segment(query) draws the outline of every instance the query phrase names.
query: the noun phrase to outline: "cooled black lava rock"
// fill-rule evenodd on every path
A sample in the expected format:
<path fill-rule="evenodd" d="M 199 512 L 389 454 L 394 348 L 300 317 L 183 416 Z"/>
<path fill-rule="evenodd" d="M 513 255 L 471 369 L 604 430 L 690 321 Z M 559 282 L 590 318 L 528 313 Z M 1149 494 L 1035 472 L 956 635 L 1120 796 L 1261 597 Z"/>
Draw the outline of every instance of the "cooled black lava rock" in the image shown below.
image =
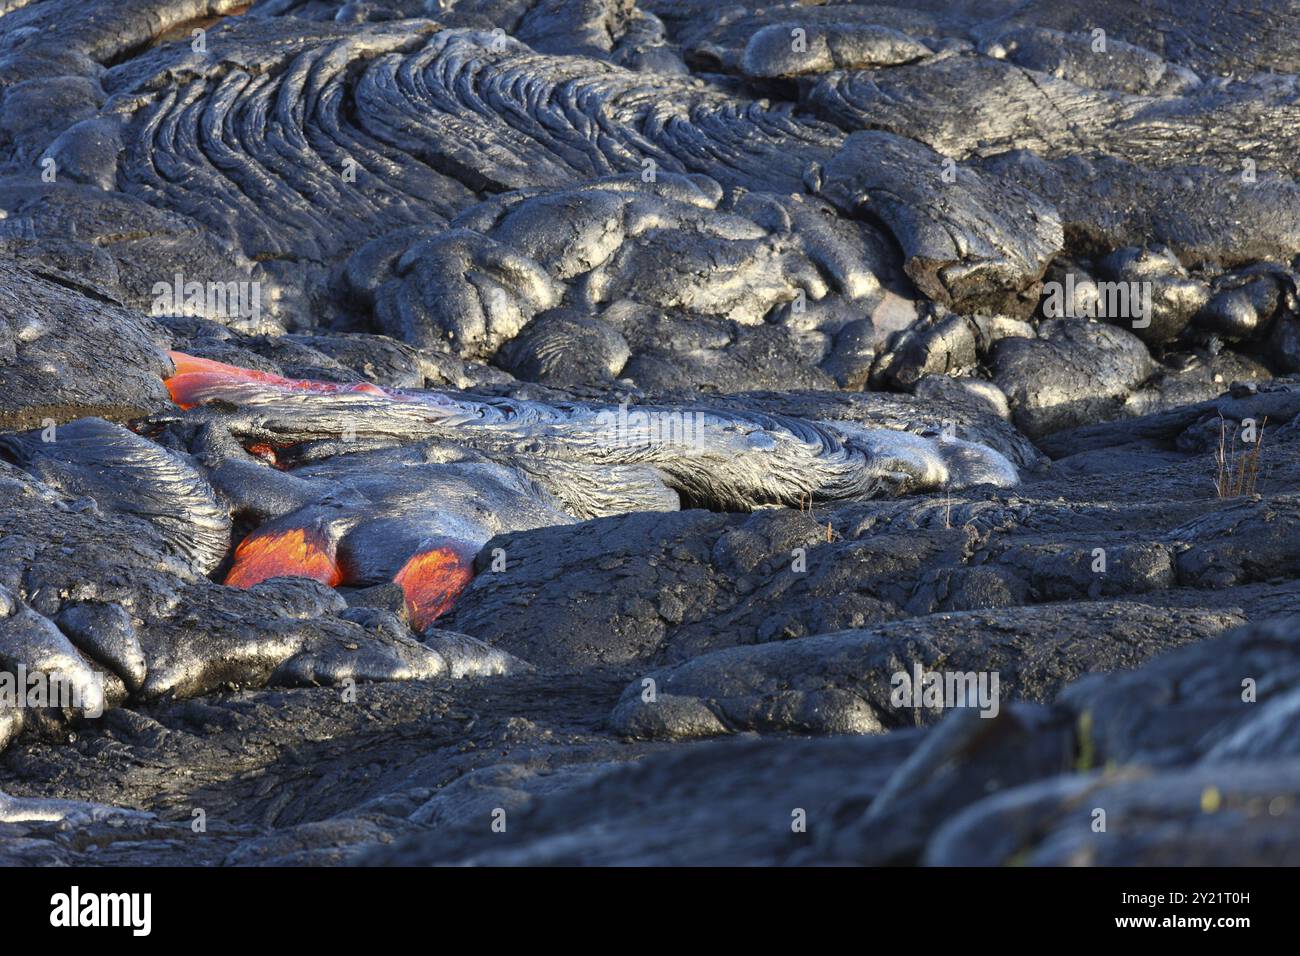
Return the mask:
<path fill-rule="evenodd" d="M 1102 261 L 1099 268 L 1105 278 L 1128 289 L 1131 300 L 1126 315 L 1107 316 L 1114 323 L 1129 329 L 1150 346 L 1166 344 L 1179 337 L 1192 319 L 1207 302 L 1209 291 L 1205 283 L 1189 276 L 1172 252 L 1166 247 L 1142 248 L 1125 247 L 1115 251 Z"/>
<path fill-rule="evenodd" d="M 161 380 L 172 371 L 161 330 L 137 313 L 57 273 L 37 273 L 0 262 L 0 428 L 10 431 L 38 427 L 44 428 L 87 415 L 98 415 L 123 420 L 166 408 L 169 399 Z"/>
<path fill-rule="evenodd" d="M 1016 186 L 988 182 L 979 174 L 910 139 L 875 131 L 854 134 L 825 166 L 812 174 L 812 188 L 850 215 L 861 212 L 885 222 L 903 250 L 906 272 L 924 294 L 947 307 L 964 311 L 988 310 L 1025 313 L 1032 309 L 1033 293 L 1050 259 L 1061 249 L 1063 238 L 1057 211 L 1033 194 Z"/>
<path fill-rule="evenodd" d="M 1214 613 L 1158 610 L 1138 604 L 1097 603 L 1081 607 L 1051 605 L 1008 612 L 965 612 L 896 622 L 865 631 L 851 631 L 707 653 L 665 670 L 655 670 L 629 685 L 610 720 L 615 730 L 628 736 L 684 738 L 747 730 L 813 733 L 882 733 L 888 727 L 926 725 L 943 717 L 943 708 L 927 707 L 909 699 L 900 706 L 896 692 L 917 673 L 942 668 L 970 675 L 971 704 L 995 716 L 1001 695 L 1044 702 L 1051 701 L 1064 682 L 1086 669 L 1123 669 L 1166 647 L 1215 635 L 1237 621 L 1234 616 Z M 976 679 L 979 671 L 998 671 L 998 689 L 979 699 Z M 647 680 L 654 692 L 646 697 Z"/>
<path fill-rule="evenodd" d="M 1101 419 L 1117 417 L 1128 395 L 1146 380 L 1153 370 L 1150 354 L 1133 332 L 1095 322 L 1066 319 L 1043 322 L 1036 338 L 1010 337 L 997 342 L 992 355 L 996 383 L 1007 396 L 1016 424 L 1035 439 L 1053 431 Z"/>

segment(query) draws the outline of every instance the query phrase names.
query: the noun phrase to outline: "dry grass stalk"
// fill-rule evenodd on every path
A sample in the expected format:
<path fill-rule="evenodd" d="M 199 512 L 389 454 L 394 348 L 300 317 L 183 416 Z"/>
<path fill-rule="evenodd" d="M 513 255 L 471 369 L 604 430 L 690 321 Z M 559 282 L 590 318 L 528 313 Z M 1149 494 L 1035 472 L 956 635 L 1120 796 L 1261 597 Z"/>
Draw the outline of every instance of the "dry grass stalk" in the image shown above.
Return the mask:
<path fill-rule="evenodd" d="M 1261 423 L 1255 442 L 1243 442 L 1239 450 L 1237 438 L 1241 425 L 1235 426 L 1229 439 L 1226 420 L 1221 418 L 1220 440 L 1216 456 L 1217 472 L 1215 483 L 1216 493 L 1219 498 L 1236 497 L 1255 494 L 1261 463 L 1265 427 L 1268 420 L 1266 416 Z"/>

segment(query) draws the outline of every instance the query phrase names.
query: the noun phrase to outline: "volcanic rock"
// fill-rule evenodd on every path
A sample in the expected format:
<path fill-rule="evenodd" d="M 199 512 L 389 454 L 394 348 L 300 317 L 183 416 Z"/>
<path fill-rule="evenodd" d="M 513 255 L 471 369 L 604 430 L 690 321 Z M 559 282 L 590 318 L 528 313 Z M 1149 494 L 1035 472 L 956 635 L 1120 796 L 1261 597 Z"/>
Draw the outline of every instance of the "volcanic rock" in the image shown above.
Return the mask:
<path fill-rule="evenodd" d="M 1170 865 L 1296 863 L 1300 692 L 1300 188 L 1300 43 L 1289 3 L 1151 0 L 721 4 L 694 0 L 29 0 L 0 4 L 0 863 L 31 865 L 676 864 Z"/>

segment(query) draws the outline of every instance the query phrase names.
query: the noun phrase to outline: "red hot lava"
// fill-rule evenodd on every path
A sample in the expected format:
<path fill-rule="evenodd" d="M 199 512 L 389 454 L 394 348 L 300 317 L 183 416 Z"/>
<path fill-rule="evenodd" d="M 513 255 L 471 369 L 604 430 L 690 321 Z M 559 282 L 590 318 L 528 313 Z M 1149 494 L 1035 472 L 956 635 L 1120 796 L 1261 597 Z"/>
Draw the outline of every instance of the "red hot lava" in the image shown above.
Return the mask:
<path fill-rule="evenodd" d="M 472 562 L 449 547 L 440 547 L 413 555 L 393 579 L 403 590 L 408 615 L 415 631 L 422 630 L 448 610 L 473 577 Z"/>
<path fill-rule="evenodd" d="M 282 528 L 253 532 L 238 545 L 225 584 L 244 589 L 271 578 L 286 576 L 311 578 L 333 587 L 348 583 L 336 557 L 336 546 L 329 536 L 313 528 Z M 473 577 L 473 546 L 467 543 L 461 548 L 439 546 L 413 554 L 393 579 L 402 589 L 411 626 L 421 631 L 448 610 Z M 221 385 L 248 383 L 317 394 L 356 392 L 402 398 L 369 383 L 346 385 L 288 378 L 277 374 L 242 368 L 177 352 L 169 353 L 177 371 L 165 383 L 174 401 L 186 410 L 200 403 L 204 390 Z M 275 449 L 268 444 L 252 445 L 248 450 L 275 466 Z"/>
<path fill-rule="evenodd" d="M 293 528 L 266 532 L 256 532 L 243 540 L 236 550 L 234 562 L 224 582 L 233 587 L 248 588 L 269 578 L 290 576 L 310 578 L 334 587 L 342 582 L 342 576 L 334 555 L 334 548 L 326 538 L 318 532 L 308 529 Z"/>
<path fill-rule="evenodd" d="M 164 382 L 174 402 L 185 410 L 198 404 L 201 393 L 209 387 L 242 382 L 261 384 L 290 390 L 321 394 L 356 392 L 387 396 L 388 392 L 378 386 L 369 383 L 343 384 L 294 379 L 263 371 L 242 368 L 177 352 L 173 351 L 168 353 L 175 366 L 175 373 Z"/>

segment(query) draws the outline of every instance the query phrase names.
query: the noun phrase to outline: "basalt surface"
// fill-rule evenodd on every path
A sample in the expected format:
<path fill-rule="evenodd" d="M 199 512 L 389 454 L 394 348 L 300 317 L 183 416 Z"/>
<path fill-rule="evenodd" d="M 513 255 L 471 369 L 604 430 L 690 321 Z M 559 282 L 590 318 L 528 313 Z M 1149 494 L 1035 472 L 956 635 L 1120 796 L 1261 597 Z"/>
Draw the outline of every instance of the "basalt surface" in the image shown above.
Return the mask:
<path fill-rule="evenodd" d="M 7 864 L 766 864 L 1085 865 L 1300 864 L 1300 165 L 1300 9 L 1292 1 L 736 4 L 675 0 L 32 0 L 0 5 L 0 862 Z"/>

